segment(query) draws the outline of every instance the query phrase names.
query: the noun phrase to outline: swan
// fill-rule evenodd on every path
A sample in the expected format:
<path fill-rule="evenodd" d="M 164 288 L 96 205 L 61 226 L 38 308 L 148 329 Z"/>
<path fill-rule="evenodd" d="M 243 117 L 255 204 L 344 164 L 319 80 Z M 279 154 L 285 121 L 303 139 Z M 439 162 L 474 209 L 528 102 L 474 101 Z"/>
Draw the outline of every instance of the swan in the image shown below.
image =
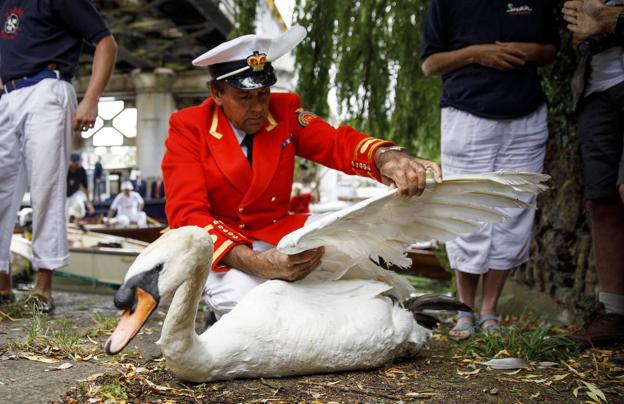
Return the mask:
<path fill-rule="evenodd" d="M 481 223 L 501 220 L 505 215 L 492 207 L 528 207 L 522 198 L 540 192 L 547 177 L 539 174 L 497 174 L 450 178 L 439 185 L 429 184 L 422 198 L 397 198 L 393 191 L 328 216 L 285 237 L 277 247 L 286 252 L 304 250 L 314 245 L 326 245 L 326 252 L 321 267 L 305 279 L 294 283 L 272 279 L 252 289 L 233 310 L 200 335 L 195 332 L 196 311 L 209 270 L 213 249 L 212 238 L 202 229 L 191 225 L 167 232 L 144 250 L 130 267 L 122 285 L 115 295 L 115 306 L 124 310 L 121 320 L 105 346 L 107 354 L 117 354 L 129 343 L 161 301 L 173 297 L 158 342 L 169 369 L 180 379 L 197 382 L 242 378 L 277 377 L 376 368 L 419 347 L 429 338 L 436 319 L 421 312 L 428 309 L 469 310 L 467 306 L 448 297 L 438 296 L 413 297 L 414 289 L 400 276 L 374 265 L 368 258 L 372 252 L 391 262 L 403 262 L 401 247 L 406 239 L 420 239 L 434 235 L 443 240 L 478 227 Z M 420 219 L 418 212 L 429 212 Z"/>

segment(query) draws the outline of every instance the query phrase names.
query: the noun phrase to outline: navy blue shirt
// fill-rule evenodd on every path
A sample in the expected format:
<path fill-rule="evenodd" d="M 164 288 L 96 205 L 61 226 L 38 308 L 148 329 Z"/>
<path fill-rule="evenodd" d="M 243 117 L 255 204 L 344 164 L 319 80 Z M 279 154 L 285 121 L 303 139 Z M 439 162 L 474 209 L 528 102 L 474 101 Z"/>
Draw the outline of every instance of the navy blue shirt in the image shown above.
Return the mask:
<path fill-rule="evenodd" d="M 560 40 L 554 17 L 555 5 L 552 0 L 432 0 L 424 27 L 421 51 L 421 61 L 435 53 L 457 50 L 476 44 L 493 44 L 497 41 L 504 42 L 524 42 L 559 45 Z M 502 71 L 476 64 L 468 65 L 442 76 L 443 84 L 441 107 L 450 106 L 484 118 L 505 119 L 522 117 L 532 112 L 545 102 L 545 97 L 542 91 L 536 65 L 531 62 L 510 71 Z"/>
<path fill-rule="evenodd" d="M 56 64 L 64 78 L 70 79 L 74 76 L 78 63 L 83 40 L 95 44 L 110 33 L 100 16 L 88 0 L 1 0 L 0 5 L 0 76 L 5 83 L 13 79 L 29 76 L 42 70 L 51 64 Z"/>

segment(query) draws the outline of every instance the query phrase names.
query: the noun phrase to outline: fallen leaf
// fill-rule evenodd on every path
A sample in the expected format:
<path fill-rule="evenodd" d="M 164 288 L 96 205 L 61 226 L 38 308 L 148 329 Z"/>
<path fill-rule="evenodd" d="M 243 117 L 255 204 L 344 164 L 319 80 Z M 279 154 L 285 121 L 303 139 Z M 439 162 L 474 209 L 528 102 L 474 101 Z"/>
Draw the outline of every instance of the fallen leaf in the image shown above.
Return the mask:
<path fill-rule="evenodd" d="M 28 360 L 40 362 L 45 363 L 56 363 L 59 361 L 58 360 L 51 358 L 39 355 L 28 353 L 22 353 L 24 354 L 20 354 L 20 357 Z"/>
<path fill-rule="evenodd" d="M 598 397 L 604 401 L 606 401 L 606 398 L 604 394 L 595 384 L 581 380 L 581 381 L 589 390 L 588 394 L 590 397 L 595 399 L 593 396 Z M 598 400 L 596 398 L 596 401 L 600 401 Z M 592 395 L 589 394 L 592 393 Z"/>
<path fill-rule="evenodd" d="M 493 359 L 486 362 L 480 362 L 480 364 L 488 366 L 494 369 L 500 370 L 523 369 L 528 369 L 528 364 L 525 360 L 518 358 L 504 358 L 502 359 Z"/>
<path fill-rule="evenodd" d="M 539 396 L 540 398 L 541 393 L 539 392 L 536 393 L 531 395 L 529 398 L 533 400 L 538 398 Z"/>
<path fill-rule="evenodd" d="M 540 362 L 538 363 L 539 367 L 553 367 L 558 366 L 558 363 L 554 362 L 543 361 L 545 362 Z"/>
<path fill-rule="evenodd" d="M 70 363 L 66 362 L 61 365 L 47 369 L 46 370 L 46 371 L 50 371 L 65 370 L 73 367 L 74 365 Z"/>
<path fill-rule="evenodd" d="M 96 373 L 94 374 L 93 374 L 84 379 L 78 380 L 80 382 L 89 382 L 94 380 L 105 374 L 103 373 Z"/>
<path fill-rule="evenodd" d="M 409 392 L 405 394 L 405 396 L 410 397 L 421 398 L 419 397 L 425 398 L 434 396 L 438 394 L 439 393 L 434 393 L 426 392 L 422 393 L 418 392 Z"/>
<path fill-rule="evenodd" d="M 577 387 L 573 390 L 572 394 L 576 397 L 578 397 L 578 394 L 581 387 L 579 387 L 581 386 Z"/>
<path fill-rule="evenodd" d="M 509 372 L 503 372 L 503 374 L 510 375 L 515 375 L 521 372 L 523 370 L 521 369 L 517 369 L 517 370 Z"/>
<path fill-rule="evenodd" d="M 570 375 L 569 373 L 565 374 L 562 374 L 553 376 L 552 379 L 554 381 L 560 381 L 564 379 Z"/>
<path fill-rule="evenodd" d="M 474 375 L 479 373 L 481 369 L 476 369 L 472 371 L 461 371 L 458 369 L 457 368 L 457 373 L 462 376 L 470 375 Z"/>
<path fill-rule="evenodd" d="M 489 390 L 489 394 L 493 395 L 497 395 L 498 393 L 498 389 L 496 388 L 491 388 L 493 389 Z"/>

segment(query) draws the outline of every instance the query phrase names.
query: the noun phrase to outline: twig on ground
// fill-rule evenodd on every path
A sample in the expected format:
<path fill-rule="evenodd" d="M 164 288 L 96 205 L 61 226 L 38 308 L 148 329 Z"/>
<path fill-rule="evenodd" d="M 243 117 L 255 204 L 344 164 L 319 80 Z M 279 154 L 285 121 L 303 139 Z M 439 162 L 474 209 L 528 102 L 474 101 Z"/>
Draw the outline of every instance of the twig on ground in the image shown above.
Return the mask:
<path fill-rule="evenodd" d="M 364 390 L 354 389 L 348 387 L 335 385 L 331 385 L 315 382 L 305 381 L 301 381 L 297 383 L 303 384 L 323 387 L 335 389 L 340 390 L 344 392 L 348 392 L 358 394 L 362 394 L 374 397 L 381 397 L 399 401 L 403 400 L 399 397 L 383 393 Z"/>

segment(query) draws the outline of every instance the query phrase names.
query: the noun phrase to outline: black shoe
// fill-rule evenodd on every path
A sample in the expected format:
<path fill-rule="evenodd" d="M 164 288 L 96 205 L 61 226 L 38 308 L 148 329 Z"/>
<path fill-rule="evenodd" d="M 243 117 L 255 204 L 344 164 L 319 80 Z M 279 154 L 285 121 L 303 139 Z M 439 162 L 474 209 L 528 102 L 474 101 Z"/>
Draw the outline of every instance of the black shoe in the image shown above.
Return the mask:
<path fill-rule="evenodd" d="M 580 330 L 571 335 L 572 339 L 585 346 L 601 346 L 624 342 L 624 315 L 609 313 L 599 310 L 590 319 Z"/>
<path fill-rule="evenodd" d="M 51 314 L 54 312 L 55 306 L 54 302 L 52 298 L 47 298 L 43 296 L 37 294 L 33 294 L 26 300 L 27 304 L 29 302 L 33 304 L 34 309 L 41 313 L 47 314 Z"/>
<path fill-rule="evenodd" d="M 0 294 L 0 305 L 5 305 L 10 304 L 15 302 L 16 300 L 15 294 L 11 292 L 12 293 L 6 294 Z"/>

